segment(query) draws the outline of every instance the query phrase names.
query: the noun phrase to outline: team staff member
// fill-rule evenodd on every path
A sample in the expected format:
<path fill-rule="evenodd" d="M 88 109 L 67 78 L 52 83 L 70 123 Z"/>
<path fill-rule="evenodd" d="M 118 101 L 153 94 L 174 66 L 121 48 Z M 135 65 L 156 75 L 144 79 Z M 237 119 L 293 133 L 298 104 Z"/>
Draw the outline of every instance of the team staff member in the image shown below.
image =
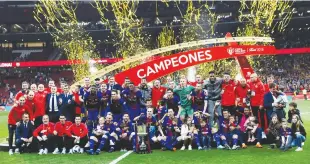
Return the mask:
<path fill-rule="evenodd" d="M 163 97 L 166 92 L 166 88 L 161 86 L 161 84 L 159 80 L 155 80 L 154 83 L 154 85 L 152 89 L 150 90 L 152 90 L 151 94 L 152 98 L 152 104 L 155 108 L 156 107 L 159 105 L 159 102 Z"/>
<path fill-rule="evenodd" d="M 25 81 L 23 82 L 22 83 L 22 90 L 18 92 L 15 96 L 14 101 L 16 103 L 18 103 L 20 97 L 27 95 L 29 90 L 29 83 Z"/>
<path fill-rule="evenodd" d="M 35 99 L 37 103 L 36 102 L 36 107 L 37 107 L 34 113 L 34 117 L 35 121 L 34 120 L 35 127 L 37 127 L 42 124 L 42 116 L 45 115 L 46 101 L 47 92 L 45 91 L 44 86 L 43 84 L 39 84 L 38 86 L 38 90 L 35 94 L 35 98 L 33 99 Z"/>
<path fill-rule="evenodd" d="M 28 113 L 24 113 L 23 116 L 22 121 L 19 122 L 19 126 L 17 126 L 16 131 L 16 140 L 15 142 L 16 146 L 15 153 L 17 153 L 17 154 L 25 151 L 26 150 L 30 151 L 32 149 L 33 143 L 33 136 L 34 126 L 29 119 L 29 115 Z"/>
<path fill-rule="evenodd" d="M 55 146 L 57 146 L 54 151 L 53 154 L 59 154 L 62 149 L 61 154 L 66 154 L 66 150 L 69 148 L 68 145 L 68 141 L 67 132 L 71 126 L 72 124 L 72 122 L 68 121 L 66 121 L 66 117 L 64 115 L 60 115 L 59 120 L 60 121 L 55 124 L 55 128 L 53 132 L 53 133 L 55 136 Z"/>
<path fill-rule="evenodd" d="M 33 137 L 35 137 L 39 143 L 39 149 L 40 149 L 38 154 L 40 155 L 49 153 L 48 152 L 48 146 L 53 143 L 54 136 L 53 133 L 55 125 L 54 123 L 49 122 L 49 116 L 47 115 L 45 115 L 42 117 L 43 121 L 42 119 L 43 124 L 40 125 L 33 133 Z"/>
<path fill-rule="evenodd" d="M 221 92 L 222 100 L 221 102 L 223 111 L 224 110 L 228 110 L 231 115 L 235 115 L 236 111 L 235 106 L 235 94 L 234 92 L 235 88 L 235 84 L 233 80 L 231 78 L 229 73 L 224 73 L 224 75 L 222 85 L 222 90 Z"/>
<path fill-rule="evenodd" d="M 38 107 L 37 102 L 35 98 L 35 93 L 33 91 L 29 91 L 26 99 L 25 100 L 25 104 L 28 108 L 31 113 L 31 117 L 30 119 L 31 121 L 34 120 L 34 112 L 35 114 L 37 109 L 38 111 Z"/>
<path fill-rule="evenodd" d="M 57 92 L 57 87 L 53 86 L 55 87 L 51 87 L 51 93 L 47 95 L 46 100 L 47 101 L 46 108 L 46 113 L 49 117 L 50 121 L 54 123 L 57 122 L 59 117 L 60 113 L 59 111 L 62 103 L 62 99 L 61 98 Z"/>
<path fill-rule="evenodd" d="M 88 138 L 87 140 L 88 129 L 87 129 L 85 124 L 81 123 L 81 118 L 80 116 L 76 116 L 75 119 L 75 123 L 68 129 L 67 134 L 69 136 L 69 140 L 68 142 L 69 146 L 67 147 L 71 147 L 70 151 L 69 152 L 71 155 L 73 152 L 73 147 L 72 145 L 80 147 L 78 152 L 82 154 L 84 151 L 84 147 L 87 142 Z"/>
<path fill-rule="evenodd" d="M 22 95 L 22 97 L 20 97 L 17 105 L 14 105 L 10 112 L 8 116 L 8 121 L 9 139 L 9 155 L 13 155 L 13 146 L 12 148 L 14 134 L 16 129 L 16 125 L 19 125 L 19 121 L 21 121 L 24 113 L 32 114 L 33 113 L 29 110 L 28 106 L 25 105 L 25 99 Z M 32 116 L 29 117 L 32 118 Z"/>
<path fill-rule="evenodd" d="M 250 77 L 250 82 L 249 84 L 251 92 L 251 99 L 250 104 L 251 102 L 251 107 L 253 114 L 257 119 L 258 117 L 259 124 L 262 126 L 260 127 L 265 127 L 265 116 L 266 112 L 263 105 L 264 103 L 264 95 L 265 91 L 263 83 L 259 80 L 257 75 L 256 73 L 252 73 Z"/>

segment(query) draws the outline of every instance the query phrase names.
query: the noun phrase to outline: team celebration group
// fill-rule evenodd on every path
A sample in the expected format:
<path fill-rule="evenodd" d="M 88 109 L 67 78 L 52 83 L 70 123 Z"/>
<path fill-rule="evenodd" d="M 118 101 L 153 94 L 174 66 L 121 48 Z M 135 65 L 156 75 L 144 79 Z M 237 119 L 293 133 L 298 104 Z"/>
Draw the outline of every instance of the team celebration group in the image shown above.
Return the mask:
<path fill-rule="evenodd" d="M 249 79 L 232 80 L 229 73 L 224 73 L 222 78 L 216 77 L 212 70 L 205 81 L 200 75 L 196 75 L 196 82 L 188 82 L 185 76 L 181 75 L 178 80 L 174 80 L 169 76 L 165 78 L 162 85 L 160 80 L 155 80 L 152 87 L 148 86 L 146 79 L 141 79 L 141 83 L 137 87 L 127 77 L 123 85 L 117 84 L 112 76 L 106 82 L 95 79 L 94 85 L 88 77 L 84 79 L 85 85 L 71 88 L 63 81 L 58 89 L 53 81 L 49 81 L 47 89 L 43 84 L 34 84 L 30 85 L 26 82 L 22 82 L 22 90 L 16 94 L 15 103 L 8 116 L 9 143 L 9 155 L 31 151 L 38 151 L 40 156 L 49 152 L 56 154 L 69 154 L 86 152 L 91 155 L 98 154 L 105 150 L 112 152 L 119 148 L 123 153 L 130 149 L 137 150 L 142 141 L 141 136 L 137 136 L 136 125 L 146 125 L 147 129 L 146 139 L 151 147 L 159 147 L 163 150 L 172 151 L 197 148 L 199 150 L 208 150 L 212 148 L 234 150 L 245 148 L 252 144 L 258 148 L 262 148 L 261 142 L 268 143 L 270 149 L 279 148 L 284 152 L 296 146 L 296 151 L 301 151 L 306 138 L 306 132 L 301 119 L 299 111 L 295 102 L 288 103 L 286 96 L 273 82 L 273 78 L 269 76 L 265 85 L 254 72 Z M 13 150 L 13 141 L 15 141 L 15 150 Z"/>

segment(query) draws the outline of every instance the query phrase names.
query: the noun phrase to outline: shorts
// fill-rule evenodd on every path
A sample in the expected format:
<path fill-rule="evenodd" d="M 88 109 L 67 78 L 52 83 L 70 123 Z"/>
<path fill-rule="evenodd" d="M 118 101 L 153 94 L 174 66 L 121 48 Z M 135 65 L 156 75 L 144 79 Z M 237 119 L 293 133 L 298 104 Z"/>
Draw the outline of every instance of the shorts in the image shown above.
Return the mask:
<path fill-rule="evenodd" d="M 180 116 L 185 117 L 186 113 L 188 116 L 193 116 L 194 111 L 192 107 L 190 106 L 182 106 L 182 111 L 180 112 Z"/>

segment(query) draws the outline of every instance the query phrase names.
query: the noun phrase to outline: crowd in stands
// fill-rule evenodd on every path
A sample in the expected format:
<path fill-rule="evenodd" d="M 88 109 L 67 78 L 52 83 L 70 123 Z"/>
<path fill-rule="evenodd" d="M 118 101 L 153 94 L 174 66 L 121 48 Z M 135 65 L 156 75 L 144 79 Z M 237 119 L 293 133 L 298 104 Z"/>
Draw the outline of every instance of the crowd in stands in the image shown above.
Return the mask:
<path fill-rule="evenodd" d="M 62 82 L 59 88 L 55 86 L 55 82 L 50 80 L 46 89 L 42 83 L 37 86 L 26 82 L 22 82 L 22 90 L 18 92 L 14 99 L 15 103 L 8 117 L 9 141 L 10 155 L 31 150 L 36 151 L 41 155 L 53 152 L 53 154 L 82 153 L 86 150 L 89 155 L 99 154 L 106 149 L 110 152 L 115 151 L 118 144 L 122 152 L 131 149 L 138 152 L 145 148 L 148 151 L 157 146 L 164 150 L 176 151 L 178 148 L 192 150 L 194 145 L 199 150 L 209 150 L 213 148 L 235 150 L 254 144 L 256 148 L 263 148 L 262 142 L 270 143 L 269 148 L 279 148 L 283 151 L 288 151 L 293 147 L 297 147 L 296 151 L 302 151 L 306 136 L 305 128 L 302 123 L 300 112 L 295 102 L 288 103 L 285 93 L 280 90 L 274 82 L 273 77 L 268 77 L 267 84 L 263 84 L 255 72 L 251 75 L 249 80 L 242 79 L 238 81 L 233 80 L 228 72 L 221 78 L 217 77 L 212 70 L 205 81 L 200 75 L 196 75 L 196 82 L 188 82 L 185 76 L 181 75 L 178 80 L 167 77 L 163 83 L 159 80 L 155 80 L 152 87 L 148 86 L 146 79 L 141 79 L 141 83 L 137 86 L 130 82 L 130 78 L 126 78 L 123 85 L 116 83 L 114 77 L 109 77 L 108 82 L 101 81 L 98 77 L 93 83 L 86 77 L 83 86 L 75 86 L 70 90 L 68 84 Z M 145 139 L 147 147 L 143 147 L 141 138 L 135 129 L 142 125 L 146 126 L 147 137 Z M 13 152 L 13 142 L 14 134 L 16 147 Z M 285 111 L 288 105 L 289 111 Z"/>

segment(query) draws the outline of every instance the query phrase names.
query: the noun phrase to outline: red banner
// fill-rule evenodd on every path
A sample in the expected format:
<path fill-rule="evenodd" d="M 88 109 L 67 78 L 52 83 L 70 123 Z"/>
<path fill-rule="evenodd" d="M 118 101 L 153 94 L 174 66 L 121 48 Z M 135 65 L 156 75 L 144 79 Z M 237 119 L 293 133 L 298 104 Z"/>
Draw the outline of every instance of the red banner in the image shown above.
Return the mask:
<path fill-rule="evenodd" d="M 231 58 L 240 56 L 253 55 L 269 54 L 273 54 L 277 51 L 274 46 L 239 46 L 237 45 L 235 46 L 217 47 L 200 49 L 184 52 L 179 53 L 168 56 L 163 57 L 137 66 L 130 69 L 122 72 L 116 75 L 115 74 L 115 79 L 118 83 L 122 84 L 127 76 L 136 86 L 141 82 L 141 78 L 145 77 L 148 81 L 152 81 L 156 79 L 179 70 L 195 65 L 216 60 L 219 60 L 227 58 Z"/>
<path fill-rule="evenodd" d="M 250 78 L 250 76 L 253 72 L 254 74 L 254 71 L 247 59 L 246 56 L 236 56 L 235 59 L 238 63 L 241 69 L 242 76 L 247 80 L 251 79 Z M 231 42 L 227 44 L 230 46 L 236 46 L 239 44 L 236 42 Z M 227 33 L 225 37 L 228 38 L 232 38 L 231 34 L 229 33 Z"/>
<path fill-rule="evenodd" d="M 21 67 L 42 67 L 57 66 L 72 65 L 72 63 L 78 64 L 82 64 L 88 62 L 105 64 L 109 64 L 117 62 L 123 59 L 121 58 L 101 58 L 103 59 L 98 59 L 91 61 L 82 61 L 78 60 L 74 61 L 67 60 L 49 61 L 38 61 L 20 62 L 8 62 L 0 63 L 0 68 Z"/>

